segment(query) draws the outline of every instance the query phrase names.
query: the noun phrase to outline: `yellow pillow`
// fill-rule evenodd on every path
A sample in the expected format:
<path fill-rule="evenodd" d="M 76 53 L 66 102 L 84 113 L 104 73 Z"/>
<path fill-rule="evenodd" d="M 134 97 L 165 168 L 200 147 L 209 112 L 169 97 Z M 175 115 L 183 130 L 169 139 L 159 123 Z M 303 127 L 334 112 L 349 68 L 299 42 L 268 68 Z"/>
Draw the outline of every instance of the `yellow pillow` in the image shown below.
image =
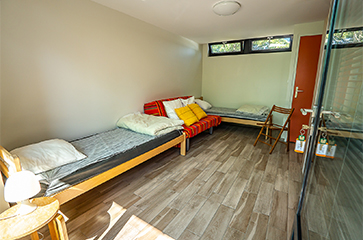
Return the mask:
<path fill-rule="evenodd" d="M 195 104 L 189 104 L 188 106 L 196 116 L 198 119 L 199 120 L 205 117 L 207 117 L 207 115 L 203 110 L 198 104 L 194 103 Z"/>
<path fill-rule="evenodd" d="M 198 122 L 198 119 L 192 111 L 188 106 L 184 106 L 186 107 L 183 107 L 175 109 L 175 111 L 179 118 L 184 121 L 185 125 L 189 127 L 191 125 L 196 122 Z"/>

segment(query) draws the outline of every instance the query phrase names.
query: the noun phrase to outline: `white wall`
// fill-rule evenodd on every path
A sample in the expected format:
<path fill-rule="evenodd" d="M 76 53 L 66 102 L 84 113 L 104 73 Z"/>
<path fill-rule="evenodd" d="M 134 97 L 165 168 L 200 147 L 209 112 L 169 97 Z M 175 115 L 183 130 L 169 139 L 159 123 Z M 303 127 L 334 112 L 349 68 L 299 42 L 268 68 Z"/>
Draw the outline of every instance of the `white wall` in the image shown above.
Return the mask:
<path fill-rule="evenodd" d="M 201 49 L 197 43 L 165 31 L 116 11 L 87 0 L 2 0 L 1 15 L 1 129 L 2 145 L 8 149 L 54 137 L 70 140 L 114 127 L 118 118 L 130 112 L 141 111 L 145 102 L 157 99 L 182 95 L 201 95 L 202 68 L 201 63 Z"/>
<path fill-rule="evenodd" d="M 286 83 L 288 76 L 291 56 L 290 52 L 262 54 L 252 54 L 216 57 L 208 57 L 208 45 L 203 45 L 203 71 L 202 94 L 206 101 L 210 101 L 212 105 L 219 107 L 224 107 L 237 108 L 243 104 L 262 104 L 270 107 L 274 104 L 283 106 L 287 90 Z"/>
<path fill-rule="evenodd" d="M 286 107 L 290 107 L 292 98 L 291 92 L 295 78 L 295 73 L 300 36 L 307 35 L 321 34 L 324 28 L 324 21 L 318 22 L 295 25 L 294 30 L 293 44 L 291 52 L 239 55 L 215 57 L 208 57 L 208 44 L 203 45 L 203 70 L 202 93 L 205 100 L 211 102 L 213 106 L 237 108 L 243 104 L 263 104 L 271 107 L 274 104 Z"/>
<path fill-rule="evenodd" d="M 9 206 L 9 205 L 4 199 L 4 185 L 3 180 L 0 173 L 0 213 L 6 210 Z M 0 27 L 1 25 L 1 4 L 2 2 L 0 0 Z M 0 103 L 0 127 L 1 125 L 1 101 Z M 1 37 L 0 39 L 0 57 L 1 55 Z M 0 59 L 0 76 L 1 74 L 1 57 Z M 1 133 L 0 135 L 0 146 L 1 144 Z M 1 88 L 1 78 L 0 80 L 0 90 Z M 0 100 L 1 98 L 1 90 L 0 92 Z M 0 36 L 1 34 L 1 27 L 0 29 Z"/>
<path fill-rule="evenodd" d="M 1 102 L 1 88 L 2 90 L 1 82 L 2 84 L 1 77 L 1 58 L 2 60 L 1 54 L 2 56 L 1 51 L 1 31 L 2 33 L 1 28 L 2 30 L 1 25 L 1 7 L 2 3 L 0 0 L 0 145 L 2 144 L 1 137 L 2 134 L 1 133 L 1 106 L 2 105 Z"/>

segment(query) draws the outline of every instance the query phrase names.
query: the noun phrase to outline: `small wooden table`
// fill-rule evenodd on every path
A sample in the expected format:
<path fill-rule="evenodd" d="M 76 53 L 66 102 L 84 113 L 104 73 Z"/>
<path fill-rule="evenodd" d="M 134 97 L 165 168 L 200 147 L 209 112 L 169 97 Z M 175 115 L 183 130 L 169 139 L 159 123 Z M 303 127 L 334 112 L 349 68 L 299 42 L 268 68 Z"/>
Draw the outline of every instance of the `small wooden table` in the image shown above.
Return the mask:
<path fill-rule="evenodd" d="M 48 224 L 50 233 L 52 239 L 67 239 L 64 220 L 61 215 L 58 214 L 59 207 L 59 203 L 57 199 L 50 197 L 43 197 L 39 198 L 35 198 L 30 201 L 38 206 L 37 209 L 30 213 L 25 215 L 22 215 L 0 220 L 0 240 L 11 239 L 17 239 L 25 236 L 30 235 L 32 240 L 39 240 L 38 232 L 36 231 Z M 8 217 L 13 216 L 18 209 L 20 205 L 15 205 L 9 209 L 4 212 L 0 214 L 0 219 Z M 59 229 L 59 223 L 63 224 Z"/>

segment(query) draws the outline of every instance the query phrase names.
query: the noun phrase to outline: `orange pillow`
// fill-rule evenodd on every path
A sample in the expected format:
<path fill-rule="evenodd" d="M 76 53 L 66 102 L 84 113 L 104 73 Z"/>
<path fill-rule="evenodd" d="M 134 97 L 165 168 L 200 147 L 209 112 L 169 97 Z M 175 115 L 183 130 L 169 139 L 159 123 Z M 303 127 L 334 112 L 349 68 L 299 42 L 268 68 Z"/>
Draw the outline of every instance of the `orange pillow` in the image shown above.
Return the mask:
<path fill-rule="evenodd" d="M 196 116 L 188 106 L 184 106 L 186 107 L 183 107 L 175 109 L 175 111 L 179 118 L 184 121 L 184 124 L 189 127 L 191 125 L 196 122 L 198 122 L 198 118 Z"/>
<path fill-rule="evenodd" d="M 188 106 L 196 116 L 198 119 L 199 120 L 203 118 L 207 117 L 207 115 L 203 110 L 198 104 L 194 103 L 195 104 L 189 104 Z"/>

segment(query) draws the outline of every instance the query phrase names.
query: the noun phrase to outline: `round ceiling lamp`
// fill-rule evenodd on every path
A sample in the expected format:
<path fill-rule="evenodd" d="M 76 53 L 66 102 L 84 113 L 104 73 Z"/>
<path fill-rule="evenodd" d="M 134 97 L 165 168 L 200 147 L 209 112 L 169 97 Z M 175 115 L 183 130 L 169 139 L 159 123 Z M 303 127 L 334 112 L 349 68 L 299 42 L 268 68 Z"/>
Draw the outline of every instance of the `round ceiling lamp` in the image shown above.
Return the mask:
<path fill-rule="evenodd" d="M 240 9 L 241 5 L 239 2 L 235 1 L 222 1 L 217 3 L 213 6 L 213 10 L 217 15 L 224 16 L 229 16 L 234 14 Z"/>

